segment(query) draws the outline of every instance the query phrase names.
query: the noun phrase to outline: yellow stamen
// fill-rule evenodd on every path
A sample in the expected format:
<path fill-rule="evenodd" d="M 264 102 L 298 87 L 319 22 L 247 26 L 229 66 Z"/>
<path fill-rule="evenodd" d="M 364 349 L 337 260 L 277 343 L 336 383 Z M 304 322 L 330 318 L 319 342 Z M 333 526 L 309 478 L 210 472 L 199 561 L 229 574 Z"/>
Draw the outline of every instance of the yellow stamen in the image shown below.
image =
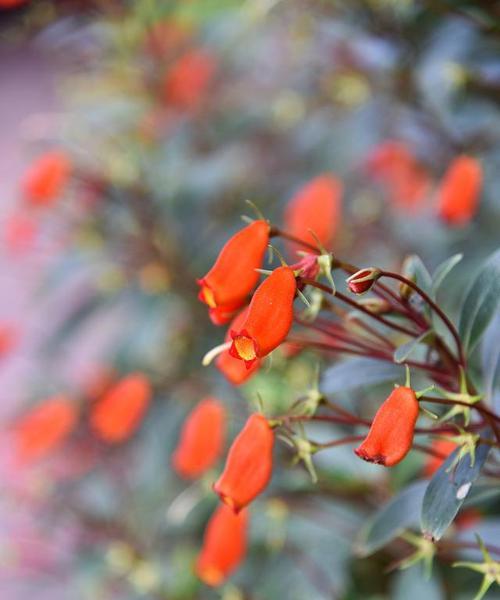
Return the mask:
<path fill-rule="evenodd" d="M 256 359 L 257 357 L 254 341 L 250 338 L 245 336 L 238 336 L 234 338 L 234 345 L 239 357 L 245 361 L 251 361 Z"/>

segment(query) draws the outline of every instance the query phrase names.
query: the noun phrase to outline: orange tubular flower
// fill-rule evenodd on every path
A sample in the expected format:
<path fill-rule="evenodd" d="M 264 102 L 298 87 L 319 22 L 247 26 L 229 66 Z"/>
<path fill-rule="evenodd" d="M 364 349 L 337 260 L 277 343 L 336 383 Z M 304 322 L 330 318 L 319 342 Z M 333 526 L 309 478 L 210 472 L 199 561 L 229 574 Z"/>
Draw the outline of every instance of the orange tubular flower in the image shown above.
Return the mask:
<path fill-rule="evenodd" d="M 250 368 L 258 358 L 264 357 L 277 347 L 286 339 L 293 321 L 293 303 L 297 288 L 297 284 L 293 270 L 289 267 L 279 267 L 257 288 L 249 305 L 247 317 L 239 329 L 230 331 L 233 342 L 230 348 L 230 354 L 234 357 L 244 361 L 246 366 Z"/>
<path fill-rule="evenodd" d="M 216 366 L 233 385 L 240 385 L 246 381 L 257 371 L 260 366 L 260 360 L 258 359 L 247 369 L 245 363 L 231 355 L 230 351 L 227 350 L 219 354 L 215 362 Z M 225 342 L 229 342 L 232 340 L 231 331 L 235 330 L 238 331 L 246 320 L 248 313 L 248 306 L 236 316 L 228 329 L 225 338 Z"/>
<path fill-rule="evenodd" d="M 220 505 L 213 514 L 206 528 L 202 548 L 196 563 L 196 574 L 205 584 L 216 587 L 222 584 L 227 578 L 239 565 L 245 556 L 246 549 L 248 522 L 248 514 L 246 510 L 236 514 L 226 505 Z"/>
<path fill-rule="evenodd" d="M 286 231 L 299 238 L 314 244 L 314 240 L 309 230 L 313 231 L 323 246 L 330 247 L 340 223 L 341 209 L 341 201 L 343 189 L 341 181 L 334 176 L 325 174 L 313 179 L 299 190 L 291 199 L 285 211 L 284 219 Z M 289 243 L 290 250 L 304 250 L 298 244 Z"/>
<path fill-rule="evenodd" d="M 377 411 L 366 439 L 354 452 L 364 460 L 389 467 L 397 464 L 404 458 L 411 448 L 413 440 L 415 426 L 419 410 L 419 405 L 414 391 L 408 387 L 401 386 L 395 389 Z"/>
<path fill-rule="evenodd" d="M 77 411 L 73 403 L 64 396 L 54 396 L 44 401 L 29 412 L 17 423 L 14 430 L 16 440 L 17 456 L 22 463 L 28 463 L 41 458 L 47 455 L 62 444 L 74 428 L 77 420 Z"/>
<path fill-rule="evenodd" d="M 482 183 L 482 167 L 476 159 L 465 155 L 461 155 L 454 159 L 444 176 L 438 191 L 438 215 L 450 225 L 465 226 L 474 216 L 477 209 Z"/>
<path fill-rule="evenodd" d="M 274 442 L 274 433 L 267 420 L 262 414 L 251 414 L 244 427 L 235 439 L 229 451 L 224 470 L 214 486 L 215 492 L 220 496 L 221 500 L 236 512 L 241 510 L 263 491 L 268 484 L 272 473 L 272 453 Z"/>
<path fill-rule="evenodd" d="M 179 442 L 172 458 L 172 463 L 175 470 L 180 476 L 189 479 L 196 479 L 215 464 L 223 450 L 226 416 L 226 410 L 217 398 L 207 397 L 199 402 L 188 416 L 182 428 Z"/>
<path fill-rule="evenodd" d="M 196 109 L 204 98 L 213 79 L 216 71 L 216 60 L 210 53 L 204 50 L 197 49 L 189 51 L 179 58 L 167 73 L 164 83 L 164 96 L 167 103 L 181 110 L 192 111 Z"/>
<path fill-rule="evenodd" d="M 217 324 L 228 322 L 235 311 L 244 304 L 247 297 L 253 290 L 259 279 L 259 273 L 255 270 L 260 267 L 269 241 L 269 224 L 261 219 L 252 223 L 231 237 L 222 249 L 214 265 L 204 277 L 198 280 L 200 287 L 199 299 L 210 307 L 211 316 L 217 320 Z"/>
<path fill-rule="evenodd" d="M 61 195 L 68 181 L 71 169 L 71 164 L 66 154 L 60 151 L 48 152 L 41 156 L 33 163 L 24 176 L 22 183 L 23 193 L 27 201 L 31 204 L 38 206 L 49 206 Z"/>
<path fill-rule="evenodd" d="M 151 397 L 151 387 L 146 377 L 140 373 L 133 373 L 122 379 L 116 384 L 99 400 L 95 404 L 90 415 L 90 425 L 99 437 L 110 443 L 120 443 L 132 435 L 139 425 L 148 407 Z"/>

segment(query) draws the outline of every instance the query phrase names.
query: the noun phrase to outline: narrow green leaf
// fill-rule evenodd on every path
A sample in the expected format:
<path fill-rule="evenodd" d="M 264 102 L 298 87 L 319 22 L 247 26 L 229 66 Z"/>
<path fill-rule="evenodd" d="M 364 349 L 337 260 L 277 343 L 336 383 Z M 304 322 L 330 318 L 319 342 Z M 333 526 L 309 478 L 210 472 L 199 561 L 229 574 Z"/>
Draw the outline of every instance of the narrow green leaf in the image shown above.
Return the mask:
<path fill-rule="evenodd" d="M 377 511 L 362 528 L 356 544 L 356 550 L 362 556 L 368 555 L 378 550 L 409 527 L 418 527 L 420 509 L 428 481 L 418 481 L 412 483 Z"/>
<path fill-rule="evenodd" d="M 471 351 L 478 342 L 497 310 L 500 299 L 500 248 L 485 263 L 473 281 L 467 293 L 461 309 L 459 332 L 463 343 L 466 350 Z"/>
<path fill-rule="evenodd" d="M 378 384 L 389 381 L 395 381 L 403 376 L 402 368 L 396 365 L 377 360 L 366 358 L 355 358 L 348 359 L 334 365 L 326 370 L 322 379 L 320 388 L 323 393 L 331 394 L 354 389 L 360 387 Z"/>
<path fill-rule="evenodd" d="M 426 600 L 445 600 L 445 593 L 438 578 L 435 574 L 429 579 L 424 576 L 422 566 L 417 564 L 407 569 L 399 571 L 396 573 L 392 582 L 390 600 L 422 600 L 423 597 Z"/>
<path fill-rule="evenodd" d="M 414 280 L 420 288 L 427 292 L 430 292 L 432 283 L 432 277 L 419 256 L 415 255 L 411 255 L 404 261 L 404 275 L 409 278 Z"/>
<path fill-rule="evenodd" d="M 439 540 L 452 522 L 467 496 L 474 481 L 479 477 L 481 470 L 490 450 L 490 446 L 483 444 L 479 444 L 476 449 L 474 463 L 471 465 L 471 457 L 468 453 L 458 464 L 454 469 L 448 470 L 460 449 L 459 447 L 453 452 L 434 475 L 426 489 L 422 505 L 421 526 L 424 535 L 434 540 Z"/>
<path fill-rule="evenodd" d="M 447 276 L 451 271 L 463 258 L 463 254 L 459 253 L 451 257 L 439 265 L 436 269 L 433 275 L 432 279 L 432 283 L 431 290 L 433 297 L 435 297 L 442 283 Z"/>
<path fill-rule="evenodd" d="M 404 363 L 405 361 L 414 350 L 427 339 L 433 335 L 433 331 L 426 331 L 417 338 L 410 341 L 399 346 L 394 352 L 394 361 L 399 364 Z"/>
<path fill-rule="evenodd" d="M 483 388 L 483 394 L 486 400 L 493 405 L 494 395 L 494 390 L 500 386 L 500 346 L 499 342 L 500 336 L 500 310 L 487 329 L 483 339 L 482 350 Z"/>

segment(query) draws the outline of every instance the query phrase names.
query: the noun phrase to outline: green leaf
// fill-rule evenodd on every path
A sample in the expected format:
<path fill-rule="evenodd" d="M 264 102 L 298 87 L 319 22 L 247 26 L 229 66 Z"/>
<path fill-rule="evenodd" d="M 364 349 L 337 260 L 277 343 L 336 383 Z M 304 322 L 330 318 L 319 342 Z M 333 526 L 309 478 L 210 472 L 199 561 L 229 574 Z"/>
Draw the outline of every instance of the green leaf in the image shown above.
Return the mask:
<path fill-rule="evenodd" d="M 429 579 L 424 576 L 421 565 L 415 565 L 410 568 L 396 572 L 392 582 L 390 600 L 422 600 L 423 597 L 426 600 L 444 600 L 445 594 L 443 588 L 435 574 Z"/>
<path fill-rule="evenodd" d="M 447 276 L 450 272 L 463 258 L 463 254 L 459 253 L 451 257 L 439 265 L 436 269 L 433 275 L 432 280 L 432 284 L 431 288 L 432 296 L 435 297 L 442 283 Z"/>
<path fill-rule="evenodd" d="M 403 371 L 399 366 L 381 361 L 367 358 L 353 358 L 341 362 L 334 365 L 326 370 L 322 379 L 320 388 L 323 393 L 329 394 L 341 392 L 365 386 L 374 385 L 388 381 L 394 381 L 403 376 Z"/>
<path fill-rule="evenodd" d="M 462 306 L 459 327 L 459 332 L 465 349 L 471 351 L 478 342 L 497 310 L 500 299 L 500 250 L 497 250 L 485 263 L 473 281 L 467 293 Z"/>
<path fill-rule="evenodd" d="M 415 255 L 411 255 L 405 259 L 403 274 L 408 278 L 414 280 L 417 285 L 426 292 L 430 292 L 432 283 L 432 277 L 419 256 Z"/>
<path fill-rule="evenodd" d="M 361 531 L 356 544 L 356 550 L 362 556 L 367 556 L 381 548 L 409 527 L 418 527 L 420 510 L 428 481 L 413 482 L 374 514 L 364 526 Z"/>
<path fill-rule="evenodd" d="M 500 386 L 500 346 L 499 342 L 500 334 L 500 313 L 499 311 L 488 327 L 483 340 L 482 349 L 483 387 L 483 394 L 486 400 L 493 404 L 494 394 L 494 390 Z"/>
<path fill-rule="evenodd" d="M 471 464 L 471 454 L 465 455 L 456 466 L 448 472 L 449 468 L 460 450 L 458 447 L 446 460 L 430 481 L 425 493 L 422 505 L 421 522 L 421 527 L 425 536 L 433 540 L 439 540 L 452 522 L 467 496 L 474 481 L 479 477 L 481 470 L 490 450 L 490 446 L 480 443 L 476 448 L 474 464 Z"/>
<path fill-rule="evenodd" d="M 421 344 L 427 339 L 433 335 L 433 331 L 426 331 L 417 338 L 410 341 L 399 346 L 394 352 L 393 358 L 395 362 L 399 364 L 404 363 L 410 354 Z"/>

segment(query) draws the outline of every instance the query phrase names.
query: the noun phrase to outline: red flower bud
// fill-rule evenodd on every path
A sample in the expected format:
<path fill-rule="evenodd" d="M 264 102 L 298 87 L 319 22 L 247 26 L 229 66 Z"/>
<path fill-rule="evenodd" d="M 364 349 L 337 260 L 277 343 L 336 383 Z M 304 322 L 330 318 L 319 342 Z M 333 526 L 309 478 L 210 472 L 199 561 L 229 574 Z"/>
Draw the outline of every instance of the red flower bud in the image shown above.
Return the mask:
<path fill-rule="evenodd" d="M 164 83 L 164 96 L 167 103 L 181 110 L 192 111 L 196 109 L 205 97 L 215 74 L 216 68 L 216 60 L 208 51 L 197 49 L 188 52 L 179 58 L 167 73 Z"/>
<path fill-rule="evenodd" d="M 27 201 L 33 205 L 44 206 L 51 205 L 62 193 L 68 181 L 71 169 L 71 164 L 66 154 L 59 151 L 53 151 L 42 155 L 34 162 L 25 174 L 22 183 L 23 193 Z"/>
<path fill-rule="evenodd" d="M 138 427 L 149 405 L 151 396 L 151 387 L 146 377 L 140 373 L 134 373 L 125 377 L 107 391 L 102 398 L 95 403 L 90 415 L 90 425 L 97 435 L 109 443 L 118 443 L 123 441 L 133 434 Z"/>
<path fill-rule="evenodd" d="M 445 221 L 451 225 L 462 226 L 468 223 L 474 216 L 476 212 L 482 185 L 482 169 L 480 163 L 472 157 L 463 155 L 456 157 L 446 171 L 438 191 L 438 214 Z"/>
<path fill-rule="evenodd" d="M 77 420 L 77 411 L 74 404 L 64 396 L 53 396 L 35 407 L 20 420 L 15 427 L 15 432 L 17 451 L 17 455 L 20 461 L 24 463 L 42 458 L 61 445 L 74 428 Z"/>
<path fill-rule="evenodd" d="M 172 457 L 172 463 L 175 470 L 180 476 L 190 479 L 196 479 L 215 464 L 223 450 L 226 415 L 225 408 L 217 398 L 207 397 L 199 402 L 195 408 L 189 414 L 182 428 L 179 441 Z"/>
<path fill-rule="evenodd" d="M 233 385 L 240 385 L 249 379 L 260 367 L 260 361 L 258 358 L 248 369 L 243 361 L 231 355 L 230 350 L 226 350 L 217 357 L 215 364 L 216 366 Z M 225 342 L 229 342 L 232 340 L 231 331 L 235 330 L 237 331 L 241 328 L 247 317 L 248 311 L 248 306 L 235 317 L 226 333 Z"/>
<path fill-rule="evenodd" d="M 261 219 L 252 223 L 231 237 L 222 249 L 214 265 L 204 277 L 197 281 L 201 288 L 198 298 L 212 309 L 218 309 L 214 316 L 219 320 L 225 313 L 227 318 L 225 322 L 230 319 L 230 315 L 245 303 L 247 296 L 251 293 L 258 281 L 259 273 L 255 270 L 260 267 L 269 241 L 269 224 Z"/>
<path fill-rule="evenodd" d="M 272 453 L 274 442 L 274 433 L 265 417 L 259 414 L 251 414 L 244 427 L 235 439 L 229 451 L 224 470 L 214 486 L 214 490 L 227 505 L 237 512 L 243 508 L 262 492 L 268 484 L 272 473 Z"/>
<path fill-rule="evenodd" d="M 245 556 L 246 549 L 248 522 L 248 512 L 244 510 L 236 514 L 224 504 L 218 507 L 209 521 L 205 531 L 203 545 L 196 564 L 196 575 L 206 584 L 214 587 L 221 585 L 227 578 L 239 565 Z"/>
<path fill-rule="evenodd" d="M 314 240 L 309 230 L 313 231 L 323 246 L 327 247 L 331 245 L 340 222 L 341 210 L 341 200 L 343 188 L 341 181 L 334 176 L 325 174 L 314 178 L 304 186 L 292 197 L 285 211 L 284 219 L 286 231 L 294 236 L 314 244 Z M 297 244 L 289 243 L 291 251 L 304 249 Z"/>
<path fill-rule="evenodd" d="M 413 440 L 415 426 L 419 410 L 419 405 L 414 391 L 408 387 L 401 386 L 395 389 L 377 411 L 366 439 L 354 452 L 362 459 L 389 467 L 399 463 L 404 458 L 411 448 Z"/>
<path fill-rule="evenodd" d="M 230 349 L 231 355 L 244 361 L 248 368 L 259 358 L 264 357 L 281 344 L 285 339 L 291 327 L 293 318 L 293 303 L 297 288 L 297 284 L 293 270 L 289 267 L 279 267 L 266 279 L 260 285 L 255 292 L 249 305 L 247 317 L 239 329 L 230 331 L 233 342 Z"/>
<path fill-rule="evenodd" d="M 350 276 L 346 281 L 350 291 L 356 294 L 362 294 L 369 291 L 380 276 L 380 270 L 373 268 L 363 269 Z"/>

